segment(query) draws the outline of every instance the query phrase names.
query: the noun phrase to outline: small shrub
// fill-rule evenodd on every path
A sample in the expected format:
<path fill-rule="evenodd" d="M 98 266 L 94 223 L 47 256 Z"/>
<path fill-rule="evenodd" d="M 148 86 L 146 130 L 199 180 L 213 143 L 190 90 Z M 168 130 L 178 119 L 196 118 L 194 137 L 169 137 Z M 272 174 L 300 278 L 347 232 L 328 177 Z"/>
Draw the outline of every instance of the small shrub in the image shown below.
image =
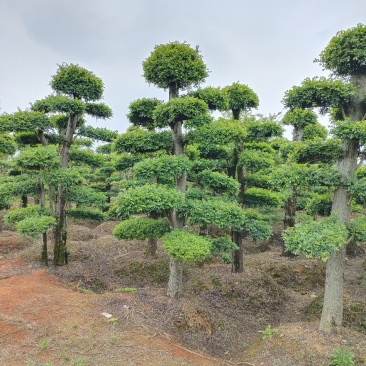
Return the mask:
<path fill-rule="evenodd" d="M 274 328 L 271 328 L 271 325 L 269 325 L 263 330 L 259 330 L 258 332 L 262 334 L 262 340 L 265 340 L 271 337 L 278 332 L 278 329 Z"/>
<path fill-rule="evenodd" d="M 330 357 L 332 362 L 328 365 L 330 366 L 354 366 L 354 354 L 350 351 L 344 348 L 335 348 L 333 353 Z"/>

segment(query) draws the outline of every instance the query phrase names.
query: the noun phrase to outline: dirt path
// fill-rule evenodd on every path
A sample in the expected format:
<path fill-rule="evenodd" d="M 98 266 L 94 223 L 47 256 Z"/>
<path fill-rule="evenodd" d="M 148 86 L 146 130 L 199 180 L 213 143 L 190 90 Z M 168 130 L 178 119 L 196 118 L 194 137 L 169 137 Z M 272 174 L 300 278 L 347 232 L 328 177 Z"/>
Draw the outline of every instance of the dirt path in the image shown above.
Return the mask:
<path fill-rule="evenodd" d="M 13 261 L 2 259 L 0 263 L 0 366 L 56 366 L 60 365 L 77 366 L 149 365 L 153 366 L 187 365 L 218 366 L 221 362 L 191 352 L 168 341 L 158 333 L 144 327 L 139 329 L 130 327 L 121 320 L 110 322 L 101 314 L 100 302 L 95 300 L 97 295 L 89 295 L 73 291 L 43 270 L 33 268 L 20 260 Z M 129 295 L 120 294 L 121 297 Z"/>

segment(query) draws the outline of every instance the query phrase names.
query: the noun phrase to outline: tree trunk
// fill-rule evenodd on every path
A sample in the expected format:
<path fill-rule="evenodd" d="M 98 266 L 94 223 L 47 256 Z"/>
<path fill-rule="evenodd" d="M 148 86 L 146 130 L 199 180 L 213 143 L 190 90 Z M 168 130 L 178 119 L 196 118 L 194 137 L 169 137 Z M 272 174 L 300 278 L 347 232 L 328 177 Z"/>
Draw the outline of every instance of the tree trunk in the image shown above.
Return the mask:
<path fill-rule="evenodd" d="M 183 265 L 182 261 L 173 259 L 171 256 L 170 261 L 170 273 L 169 278 L 167 295 L 172 298 L 178 297 L 183 292 Z M 183 133 L 182 128 L 183 122 L 180 121 L 171 126 L 173 142 L 173 155 L 184 155 Z M 170 214 L 170 219 L 172 230 L 182 229 L 184 226 L 184 218 L 180 217 L 175 210 Z M 186 182 L 187 174 L 185 171 L 180 178 L 178 176 L 176 183 L 176 189 L 182 192 L 186 192 Z M 169 99 L 177 98 L 179 95 L 179 90 L 175 84 L 171 84 L 169 88 Z"/>
<path fill-rule="evenodd" d="M 292 189 L 292 194 L 290 198 L 286 201 L 285 206 L 284 226 L 284 230 L 295 226 L 296 204 L 296 199 L 297 197 L 295 189 L 292 186 L 291 191 Z M 284 246 L 283 247 L 282 256 L 289 257 L 295 257 L 296 255 L 286 250 Z"/>
<path fill-rule="evenodd" d="M 26 208 L 28 204 L 28 197 L 26 195 L 22 195 L 21 199 L 22 201 L 22 206 L 20 207 L 25 208 Z"/>
<path fill-rule="evenodd" d="M 179 260 L 175 260 L 174 258 L 170 257 L 170 273 L 169 278 L 167 295 L 172 298 L 176 298 L 177 297 L 182 293 L 183 289 L 183 265 L 181 261 Z"/>
<path fill-rule="evenodd" d="M 240 248 L 238 249 L 233 251 L 232 254 L 232 272 L 237 273 L 242 273 L 244 270 L 244 253 L 243 248 L 242 233 L 238 231 L 232 231 L 232 241 Z"/>
<path fill-rule="evenodd" d="M 67 233 L 66 208 L 66 188 L 60 185 L 57 190 L 57 198 L 55 212 L 55 216 L 57 223 L 54 229 L 54 263 L 57 267 L 68 263 L 68 255 L 66 247 Z M 70 116 L 64 140 L 60 154 L 60 164 L 61 168 L 68 168 L 70 150 L 78 119 L 77 115 L 73 116 Z"/>
<path fill-rule="evenodd" d="M 48 266 L 48 254 L 47 237 L 47 233 L 42 233 L 42 250 L 41 259 L 45 266 Z M 39 184 L 39 193 L 38 191 L 39 197 L 39 201 L 40 207 L 43 211 L 45 207 L 45 188 L 43 183 L 39 178 L 38 186 Z"/>
<path fill-rule="evenodd" d="M 326 264 L 326 277 L 323 307 L 320 324 L 320 330 L 328 333 L 340 333 L 341 331 L 343 316 L 343 284 L 345 251 L 345 246 L 342 249 L 331 255 Z M 345 152 L 345 156 L 337 160 L 337 169 L 341 176 L 341 181 L 343 185 L 338 188 L 335 193 L 332 205 L 332 213 L 336 213 L 343 224 L 348 221 L 350 212 L 350 198 L 345 186 L 347 179 L 352 178 L 357 168 L 357 162 L 359 146 L 357 140 L 343 140 L 343 149 Z M 356 88 L 356 92 L 349 106 L 349 118 L 354 121 L 360 121 L 364 119 L 366 108 L 364 101 L 364 97 L 366 94 L 366 75 L 360 74 L 355 74 L 350 76 L 350 81 Z"/>
<path fill-rule="evenodd" d="M 293 132 L 293 139 L 291 140 L 296 141 L 302 141 L 303 135 L 303 128 L 294 127 Z"/>
<path fill-rule="evenodd" d="M 331 255 L 326 264 L 326 277 L 323 307 L 320 324 L 320 330 L 329 333 L 341 333 L 343 314 L 343 279 L 344 273 L 345 247 Z M 343 141 L 343 149 L 347 152 L 344 157 L 338 160 L 337 167 L 342 176 L 341 180 L 344 185 L 348 177 L 353 177 L 357 167 L 358 145 L 355 141 Z M 348 221 L 350 212 L 350 198 L 345 186 L 341 186 L 336 190 L 332 205 L 332 212 L 338 216 L 341 222 L 345 223 Z"/>
<path fill-rule="evenodd" d="M 232 109 L 233 119 L 235 120 L 239 120 L 240 116 L 240 109 Z"/>

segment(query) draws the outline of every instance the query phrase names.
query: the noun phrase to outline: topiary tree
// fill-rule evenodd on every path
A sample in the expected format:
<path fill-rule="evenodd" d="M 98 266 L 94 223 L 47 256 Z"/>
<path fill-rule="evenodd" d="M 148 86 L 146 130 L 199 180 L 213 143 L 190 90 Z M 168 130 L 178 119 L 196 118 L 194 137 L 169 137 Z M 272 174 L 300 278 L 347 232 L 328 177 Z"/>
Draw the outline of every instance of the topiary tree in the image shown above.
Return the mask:
<path fill-rule="evenodd" d="M 64 169 L 68 169 L 70 158 L 70 150 L 77 130 L 84 123 L 83 116 L 86 114 L 102 119 L 109 118 L 112 114 L 111 109 L 102 103 L 92 103 L 101 99 L 104 87 L 101 79 L 97 77 L 91 72 L 77 65 L 64 63 L 60 65 L 56 73 L 52 78 L 50 85 L 56 94 L 49 96 L 42 100 L 35 102 L 32 106 L 33 111 L 55 114 L 54 123 L 58 130 L 60 138 L 60 167 Z M 62 265 L 68 262 L 68 258 L 66 247 L 67 232 L 66 219 L 66 187 L 61 184 L 57 187 L 55 216 L 57 223 L 54 230 L 54 265 Z"/>
<path fill-rule="evenodd" d="M 182 127 L 185 120 L 192 119 L 207 112 L 207 105 L 196 98 L 189 97 L 178 99 L 179 91 L 192 86 L 198 86 L 208 76 L 208 72 L 197 47 L 193 49 L 187 43 L 171 42 L 171 43 L 155 46 L 154 51 L 150 55 L 143 63 L 144 76 L 146 81 L 155 85 L 158 87 L 169 90 L 169 102 L 165 104 L 161 104 L 156 106 L 153 113 L 154 125 L 160 127 L 170 127 L 172 132 L 173 144 L 173 155 L 184 155 L 184 148 Z M 172 297 L 178 296 L 182 288 L 182 262 L 171 256 L 170 269 L 170 274 L 168 288 L 168 295 Z M 177 211 L 173 210 L 170 219 L 173 231 L 184 227 L 184 220 L 178 215 Z M 186 189 L 186 172 L 183 172 L 176 180 L 176 189 L 184 193 Z"/>
<path fill-rule="evenodd" d="M 311 108 L 318 107 L 322 113 L 335 109 L 334 118 L 338 119 L 333 133 L 342 140 L 342 155 L 338 157 L 336 165 L 341 178 L 340 183 L 334 194 L 332 211 L 343 225 L 349 221 L 351 195 L 347 188 L 348 179 L 355 177 L 360 149 L 363 143 L 363 121 L 366 115 L 366 105 L 365 101 L 366 87 L 366 26 L 360 24 L 353 28 L 337 33 L 322 52 L 318 61 L 324 68 L 330 70 L 333 74 L 333 79 L 318 78 L 305 80 L 301 86 L 294 87 L 286 93 L 284 100 L 286 106 L 290 108 Z M 325 290 L 323 307 L 320 325 L 320 329 L 327 333 L 340 332 L 342 325 L 343 303 L 343 278 L 345 254 L 345 245 L 336 250 L 332 251 L 327 262 Z"/>

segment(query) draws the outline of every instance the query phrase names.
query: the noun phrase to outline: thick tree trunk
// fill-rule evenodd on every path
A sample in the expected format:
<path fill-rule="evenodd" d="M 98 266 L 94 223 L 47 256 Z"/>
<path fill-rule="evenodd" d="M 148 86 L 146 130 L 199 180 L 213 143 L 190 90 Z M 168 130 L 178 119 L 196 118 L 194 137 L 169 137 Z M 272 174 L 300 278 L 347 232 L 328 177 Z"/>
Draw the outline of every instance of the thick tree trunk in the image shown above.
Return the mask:
<path fill-rule="evenodd" d="M 303 128 L 294 127 L 293 132 L 293 141 L 302 141 L 303 135 Z"/>
<path fill-rule="evenodd" d="M 341 333 L 343 314 L 343 279 L 344 273 L 345 247 L 331 255 L 326 264 L 326 277 L 323 307 L 320 324 L 320 330 L 329 333 Z M 343 149 L 347 152 L 345 156 L 337 161 L 337 167 L 342 176 L 342 183 L 346 183 L 347 178 L 354 176 L 357 166 L 358 144 L 353 141 L 343 141 Z M 336 213 L 342 223 L 348 222 L 350 211 L 350 197 L 345 187 L 341 186 L 336 190 L 332 205 L 332 213 Z"/>
<path fill-rule="evenodd" d="M 183 266 L 182 262 L 171 257 L 170 260 L 170 273 L 169 278 L 167 295 L 172 298 L 176 298 L 177 297 L 182 293 L 183 289 Z"/>
<path fill-rule="evenodd" d="M 325 286 L 324 301 L 320 324 L 320 330 L 328 333 L 340 333 L 341 331 L 343 316 L 343 284 L 345 251 L 345 247 L 329 257 L 326 267 L 326 279 Z M 348 222 L 350 211 L 350 198 L 345 186 L 346 180 L 354 176 L 357 167 L 358 149 L 359 151 L 358 141 L 352 140 L 343 140 L 343 149 L 345 152 L 345 156 L 337 160 L 337 169 L 341 176 L 341 180 L 343 185 L 336 190 L 332 206 L 332 213 L 336 213 L 341 221 L 344 223 Z M 356 74 L 350 76 L 350 81 L 356 88 L 356 92 L 349 106 L 349 118 L 354 121 L 360 121 L 365 118 L 366 108 L 364 101 L 366 93 L 366 75 L 360 74 Z"/>
<path fill-rule="evenodd" d="M 59 186 L 57 190 L 57 198 L 55 212 L 55 216 L 57 223 L 54 229 L 54 263 L 57 267 L 68 263 L 68 255 L 66 247 L 67 235 L 66 206 L 66 190 L 63 186 Z M 70 150 L 78 119 L 78 116 L 71 116 L 69 119 L 67 128 L 60 154 L 60 166 L 63 168 L 68 168 Z"/>

